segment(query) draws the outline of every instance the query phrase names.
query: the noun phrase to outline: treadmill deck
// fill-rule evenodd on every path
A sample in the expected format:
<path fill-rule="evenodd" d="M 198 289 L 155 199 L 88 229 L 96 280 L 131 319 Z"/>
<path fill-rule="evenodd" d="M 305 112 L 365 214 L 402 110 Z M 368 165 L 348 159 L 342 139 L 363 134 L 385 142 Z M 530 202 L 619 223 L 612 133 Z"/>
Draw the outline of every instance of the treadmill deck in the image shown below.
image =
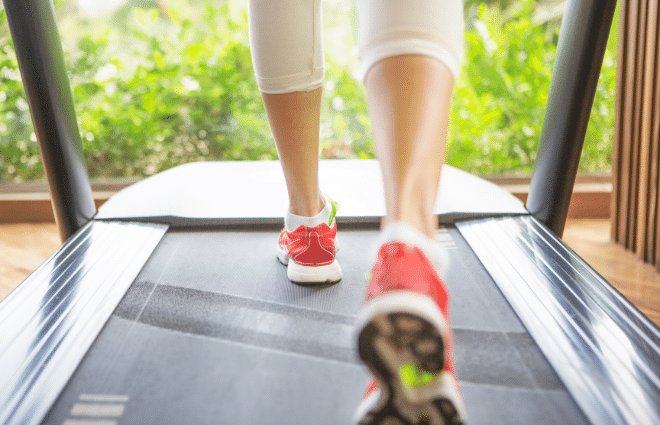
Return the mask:
<path fill-rule="evenodd" d="M 370 230 L 342 230 L 338 238 L 339 252 L 337 256 L 345 275 L 339 284 L 319 287 L 308 287 L 291 284 L 286 277 L 286 269 L 275 257 L 278 230 L 260 231 L 168 231 L 43 422 L 47 424 L 184 424 L 349 424 L 370 377 L 356 357 L 353 326 L 364 298 L 369 250 L 378 233 Z M 469 424 L 570 424 L 588 423 L 511 308 L 457 230 L 452 225 L 437 234 L 450 253 L 451 265 L 446 281 L 450 287 L 457 373 L 466 402 Z"/>

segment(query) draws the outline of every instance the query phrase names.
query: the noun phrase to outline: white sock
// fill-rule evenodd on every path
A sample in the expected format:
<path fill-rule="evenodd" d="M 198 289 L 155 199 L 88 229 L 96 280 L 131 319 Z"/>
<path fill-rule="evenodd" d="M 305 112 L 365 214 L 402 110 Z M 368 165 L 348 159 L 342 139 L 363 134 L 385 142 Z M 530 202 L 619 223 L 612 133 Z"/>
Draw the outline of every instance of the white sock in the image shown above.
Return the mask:
<path fill-rule="evenodd" d="M 435 269 L 439 277 L 444 278 L 450 264 L 449 255 L 439 241 L 432 239 L 405 223 L 401 222 L 396 222 L 388 225 L 384 228 L 372 247 L 369 264 L 374 264 L 377 258 L 378 252 L 383 245 L 389 242 L 402 242 L 419 248 L 429 260 Z"/>
<path fill-rule="evenodd" d="M 287 211 L 284 221 L 288 232 L 292 232 L 302 225 L 309 227 L 315 227 L 323 223 L 328 224 L 332 209 L 332 205 L 323 194 L 325 206 L 318 214 L 312 217 L 308 217 L 295 215 Z"/>

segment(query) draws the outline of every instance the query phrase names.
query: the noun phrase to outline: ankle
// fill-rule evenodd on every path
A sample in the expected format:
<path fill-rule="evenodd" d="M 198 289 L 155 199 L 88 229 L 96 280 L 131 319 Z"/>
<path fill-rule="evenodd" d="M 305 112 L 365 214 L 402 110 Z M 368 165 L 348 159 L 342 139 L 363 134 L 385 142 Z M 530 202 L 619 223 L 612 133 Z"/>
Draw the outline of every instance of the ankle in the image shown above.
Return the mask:
<path fill-rule="evenodd" d="M 446 272 L 449 266 L 449 257 L 447 252 L 437 240 L 435 232 L 431 237 L 406 223 L 402 221 L 392 222 L 383 225 L 379 236 L 372 248 L 369 256 L 371 265 L 375 263 L 379 251 L 383 245 L 389 242 L 403 242 L 409 245 L 418 247 L 431 263 L 440 278 L 444 278 Z"/>
<path fill-rule="evenodd" d="M 430 239 L 435 239 L 438 228 L 438 221 L 437 216 L 433 215 L 429 217 L 421 217 L 418 215 L 410 215 L 406 216 L 402 215 L 397 217 L 393 217 L 385 216 L 381 222 L 381 230 L 387 227 L 389 224 L 398 222 L 406 224 Z"/>
<path fill-rule="evenodd" d="M 316 196 L 295 198 L 290 198 L 289 213 L 297 216 L 306 217 L 313 217 L 320 213 L 325 206 L 325 201 L 322 195 Z"/>
<path fill-rule="evenodd" d="M 329 198 L 327 201 L 324 196 L 319 202 L 321 206 L 309 209 L 303 209 L 306 213 L 301 214 L 293 211 L 300 211 L 290 207 L 290 208 L 285 217 L 285 225 L 288 231 L 293 231 L 302 225 L 311 228 L 313 228 L 324 223 L 331 227 L 334 216 L 335 210 Z M 315 213 L 311 212 L 313 211 L 318 211 Z"/>

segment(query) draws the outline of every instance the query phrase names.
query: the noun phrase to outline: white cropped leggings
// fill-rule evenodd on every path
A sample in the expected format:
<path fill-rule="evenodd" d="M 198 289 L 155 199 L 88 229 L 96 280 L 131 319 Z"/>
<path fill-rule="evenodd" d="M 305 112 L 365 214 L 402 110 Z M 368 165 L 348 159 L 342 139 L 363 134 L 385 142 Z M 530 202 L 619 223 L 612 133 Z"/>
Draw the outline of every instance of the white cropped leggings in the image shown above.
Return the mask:
<path fill-rule="evenodd" d="M 314 90 L 322 85 L 324 74 L 322 34 L 321 0 L 249 0 L 248 16 L 251 51 L 258 86 L 262 92 L 272 94 Z M 374 64 L 388 57 L 412 54 L 426 55 L 441 60 L 456 77 L 459 71 L 463 52 L 463 0 L 358 0 L 358 15 L 359 53 L 363 80 Z"/>

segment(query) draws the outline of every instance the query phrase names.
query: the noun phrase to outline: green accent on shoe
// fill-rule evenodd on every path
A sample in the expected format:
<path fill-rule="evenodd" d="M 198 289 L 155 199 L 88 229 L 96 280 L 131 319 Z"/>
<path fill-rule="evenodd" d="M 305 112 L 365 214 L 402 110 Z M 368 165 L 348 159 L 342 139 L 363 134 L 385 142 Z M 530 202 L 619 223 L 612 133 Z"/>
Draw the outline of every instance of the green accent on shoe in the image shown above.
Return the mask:
<path fill-rule="evenodd" d="M 423 421 L 427 422 L 430 421 L 430 415 L 425 411 L 420 411 L 417 416 L 417 423 L 419 423 Z"/>
<path fill-rule="evenodd" d="M 413 388 L 426 386 L 432 383 L 438 375 L 421 370 L 414 363 L 406 362 L 399 367 L 399 377 L 403 385 L 407 387 L 413 387 Z"/>
<path fill-rule="evenodd" d="M 331 206 L 332 209 L 329 217 L 329 221 L 328 225 L 331 226 L 333 221 L 340 206 L 339 203 L 338 203 L 333 200 L 327 195 L 325 195 L 326 199 L 330 202 Z"/>

